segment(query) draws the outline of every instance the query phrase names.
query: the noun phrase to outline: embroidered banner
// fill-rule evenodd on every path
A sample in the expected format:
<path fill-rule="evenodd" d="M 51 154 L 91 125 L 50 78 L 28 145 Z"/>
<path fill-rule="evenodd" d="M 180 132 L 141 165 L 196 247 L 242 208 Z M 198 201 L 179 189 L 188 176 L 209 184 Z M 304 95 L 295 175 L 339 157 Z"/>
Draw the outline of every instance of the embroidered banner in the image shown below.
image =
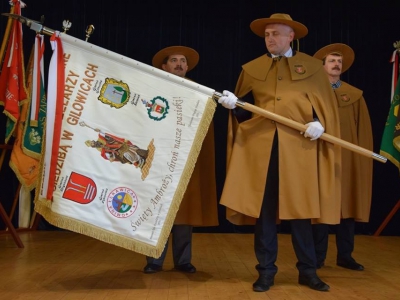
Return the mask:
<path fill-rule="evenodd" d="M 43 92 L 40 103 L 40 120 L 36 120 L 36 126 L 31 126 L 29 119 L 29 110 L 32 110 L 32 105 L 36 102 L 35 91 L 36 80 L 34 75 L 38 72 L 43 77 L 41 68 L 38 69 L 37 60 L 39 45 L 43 44 L 43 36 L 37 35 L 35 39 L 35 44 L 31 53 L 29 61 L 26 70 L 26 87 L 28 91 L 27 100 L 21 106 L 20 118 L 17 124 L 16 132 L 16 136 L 9 163 L 23 187 L 29 190 L 36 188 L 39 171 L 39 163 L 42 144 L 43 127 L 45 122 L 46 106 L 46 100 L 44 94 L 43 80 L 41 80 L 42 86 L 41 92 Z M 30 213 L 23 213 L 24 217 L 31 213 L 31 201 L 22 201 L 20 196 L 19 207 L 20 212 L 26 209 Z M 25 220 L 23 223 L 29 222 L 29 220 Z M 23 204 L 29 204 L 27 207 Z"/>
<path fill-rule="evenodd" d="M 203 140 L 214 114 L 216 105 L 211 98 L 214 90 L 67 35 L 58 33 L 52 36 L 53 54 L 49 72 L 46 141 L 45 152 L 41 167 L 40 192 L 36 195 L 35 210 L 56 226 L 77 232 L 150 256 L 157 257 L 161 254 L 173 224 L 175 216 L 194 167 Z M 65 72 L 60 73 L 65 65 Z"/>
<path fill-rule="evenodd" d="M 385 125 L 384 130 L 382 137 L 380 150 L 380 154 L 385 157 L 389 160 L 400 170 L 400 117 L 399 113 L 400 97 L 400 79 L 398 79 L 397 86 L 393 96 L 391 105 Z"/>

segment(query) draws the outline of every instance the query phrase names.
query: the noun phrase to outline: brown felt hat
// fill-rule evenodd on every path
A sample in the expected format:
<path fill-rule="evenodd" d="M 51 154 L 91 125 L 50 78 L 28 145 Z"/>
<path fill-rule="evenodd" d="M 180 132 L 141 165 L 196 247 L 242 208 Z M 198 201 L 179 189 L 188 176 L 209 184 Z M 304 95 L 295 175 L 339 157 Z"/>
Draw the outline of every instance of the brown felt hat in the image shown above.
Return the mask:
<path fill-rule="evenodd" d="M 189 47 L 181 46 L 171 46 L 163 49 L 162 49 L 155 54 L 152 60 L 152 65 L 160 69 L 162 68 L 162 65 L 165 58 L 171 55 L 184 55 L 186 58 L 188 66 L 188 71 L 192 70 L 198 63 L 199 59 L 199 55 L 197 51 Z"/>
<path fill-rule="evenodd" d="M 277 23 L 286 25 L 290 26 L 293 30 L 295 34 L 294 39 L 299 39 L 304 37 L 308 34 L 308 30 L 306 26 L 301 23 L 292 20 L 289 14 L 275 13 L 270 16 L 270 18 L 263 18 L 254 20 L 250 25 L 251 30 L 257 35 L 261 37 L 265 37 L 265 29 L 266 25 L 271 24 L 277 24 Z"/>
<path fill-rule="evenodd" d="M 355 56 L 354 52 L 352 48 L 345 44 L 339 43 L 335 43 L 326 46 L 317 51 L 314 55 L 314 57 L 322 60 L 327 56 L 330 54 L 337 54 L 342 56 L 343 58 L 342 69 L 342 73 L 343 73 L 348 70 L 353 63 L 354 61 Z"/>

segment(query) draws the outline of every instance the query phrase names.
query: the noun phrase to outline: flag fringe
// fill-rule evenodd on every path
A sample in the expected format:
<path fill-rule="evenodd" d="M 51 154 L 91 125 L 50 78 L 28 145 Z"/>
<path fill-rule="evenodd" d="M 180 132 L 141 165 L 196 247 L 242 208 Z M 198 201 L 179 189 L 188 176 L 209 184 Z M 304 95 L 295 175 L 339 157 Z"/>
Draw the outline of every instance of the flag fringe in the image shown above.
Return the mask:
<path fill-rule="evenodd" d="M 202 143 L 208 131 L 209 126 L 213 118 L 214 112 L 215 114 L 216 105 L 215 101 L 211 98 L 209 98 L 206 105 L 202 118 L 195 137 L 184 169 L 183 170 L 180 181 L 175 192 L 174 197 L 171 203 L 170 210 L 166 217 L 165 224 L 159 238 L 157 246 L 161 246 L 160 249 L 162 251 L 167 240 L 170 234 L 170 230 L 172 227 L 181 202 L 192 174 L 199 154 L 202 146 Z M 160 255 L 153 257 L 157 258 L 161 255 L 160 251 Z M 180 198 L 180 201 L 175 200 Z"/>
<path fill-rule="evenodd" d="M 17 166 L 14 162 L 10 160 L 9 163 L 10 168 L 12 169 L 16 176 L 18 180 L 24 188 L 29 189 L 27 190 L 32 191 L 35 187 L 36 189 L 37 179 L 37 174 L 35 171 L 34 179 L 32 180 L 28 183 L 27 178 L 23 176 L 20 172 L 19 168 Z"/>
<path fill-rule="evenodd" d="M 58 227 L 89 236 L 107 243 L 111 244 L 130 250 L 137 252 L 141 254 L 147 254 L 150 246 L 142 242 L 133 240 L 122 235 L 108 231 L 83 221 L 64 216 L 56 213 L 51 210 L 52 202 L 42 198 L 35 202 L 35 211 L 40 214 L 51 224 Z M 162 251 L 157 251 L 153 249 L 154 255 L 159 257 Z"/>

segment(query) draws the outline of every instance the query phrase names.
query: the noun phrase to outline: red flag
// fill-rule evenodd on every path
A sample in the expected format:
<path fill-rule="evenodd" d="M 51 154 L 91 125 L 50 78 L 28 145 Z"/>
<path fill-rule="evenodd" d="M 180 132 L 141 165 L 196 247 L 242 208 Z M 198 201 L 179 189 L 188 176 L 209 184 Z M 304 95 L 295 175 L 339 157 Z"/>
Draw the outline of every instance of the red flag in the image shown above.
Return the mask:
<path fill-rule="evenodd" d="M 4 112 L 10 120 L 14 123 L 12 127 L 6 134 L 6 143 L 15 129 L 15 124 L 18 120 L 20 115 L 20 108 L 21 102 L 27 99 L 27 95 L 24 77 L 24 63 L 22 37 L 22 24 L 17 20 L 13 20 L 10 36 L 0 77 L 0 103 L 4 105 Z M 15 14 L 21 15 L 21 3 L 17 0 L 13 0 Z"/>

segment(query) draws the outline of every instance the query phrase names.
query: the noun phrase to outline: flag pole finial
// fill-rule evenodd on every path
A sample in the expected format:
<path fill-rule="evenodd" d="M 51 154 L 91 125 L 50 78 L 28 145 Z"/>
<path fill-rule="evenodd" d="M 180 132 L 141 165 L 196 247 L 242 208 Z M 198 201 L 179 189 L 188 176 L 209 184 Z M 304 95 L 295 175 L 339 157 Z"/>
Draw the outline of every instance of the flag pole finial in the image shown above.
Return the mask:
<path fill-rule="evenodd" d="M 86 30 L 86 37 L 85 41 L 88 41 L 89 37 L 91 36 L 94 31 L 95 27 L 93 25 L 89 25 Z"/>
<path fill-rule="evenodd" d="M 397 51 L 400 52 L 400 41 L 397 41 L 393 43 L 394 49 L 395 47 Z"/>
<path fill-rule="evenodd" d="M 69 30 L 72 25 L 72 23 L 68 20 L 64 20 L 63 23 L 63 27 L 62 27 L 64 31 L 62 32 L 65 33 Z"/>

